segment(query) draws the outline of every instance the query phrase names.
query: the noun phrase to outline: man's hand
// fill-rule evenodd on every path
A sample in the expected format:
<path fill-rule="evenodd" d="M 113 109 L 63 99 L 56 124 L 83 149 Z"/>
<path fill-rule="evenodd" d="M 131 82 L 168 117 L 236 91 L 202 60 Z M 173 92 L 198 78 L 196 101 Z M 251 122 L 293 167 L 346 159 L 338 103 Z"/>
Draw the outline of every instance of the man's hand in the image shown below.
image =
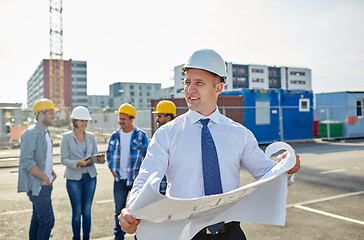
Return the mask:
<path fill-rule="evenodd" d="M 52 171 L 53 181 L 51 182 L 54 182 L 57 177 L 57 175 L 54 171 L 53 169 Z"/>
<path fill-rule="evenodd" d="M 119 223 L 120 226 L 123 231 L 130 234 L 134 234 L 135 233 L 140 222 L 140 219 L 136 219 L 130 215 L 130 209 L 126 208 L 122 209 L 121 213 L 118 217 Z"/>
<path fill-rule="evenodd" d="M 52 184 L 51 183 L 48 177 L 46 176 L 42 179 L 43 181 L 42 185 L 44 186 L 48 186 Z"/>
<path fill-rule="evenodd" d="M 49 179 L 47 175 L 43 172 L 41 171 L 37 165 L 36 165 L 31 169 L 28 171 L 35 176 L 43 181 L 42 184 L 44 186 L 50 185 L 51 184 Z"/>
<path fill-rule="evenodd" d="M 295 151 L 296 159 L 296 163 L 294 167 L 288 171 L 286 172 L 289 174 L 293 174 L 299 171 L 300 167 L 301 167 L 300 162 L 300 157 Z M 277 157 L 277 163 L 279 162 L 287 156 L 288 152 L 287 151 L 285 152 Z"/>

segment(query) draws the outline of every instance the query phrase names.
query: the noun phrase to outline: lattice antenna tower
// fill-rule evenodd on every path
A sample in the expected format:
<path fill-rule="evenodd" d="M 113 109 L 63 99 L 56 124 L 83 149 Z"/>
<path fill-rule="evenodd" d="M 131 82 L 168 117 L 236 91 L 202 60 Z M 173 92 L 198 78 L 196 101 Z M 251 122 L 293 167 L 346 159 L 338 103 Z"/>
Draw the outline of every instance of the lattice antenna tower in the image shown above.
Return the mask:
<path fill-rule="evenodd" d="M 50 98 L 56 106 L 64 109 L 65 105 L 64 96 L 64 73 L 63 50 L 63 37 L 62 14 L 62 0 L 50 0 L 50 52 L 49 71 L 50 89 Z"/>

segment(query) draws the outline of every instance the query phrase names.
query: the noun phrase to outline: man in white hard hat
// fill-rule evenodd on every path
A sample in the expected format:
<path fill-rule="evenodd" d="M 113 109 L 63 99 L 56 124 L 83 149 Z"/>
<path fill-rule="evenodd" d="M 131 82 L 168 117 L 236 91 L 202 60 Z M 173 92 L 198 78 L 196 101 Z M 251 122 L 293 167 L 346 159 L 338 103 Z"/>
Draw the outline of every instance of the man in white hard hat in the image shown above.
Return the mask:
<path fill-rule="evenodd" d="M 128 204 L 130 207 L 138 196 L 142 187 L 152 173 L 157 172 L 157 177 L 161 179 L 166 173 L 169 184 L 167 191 L 167 196 L 187 199 L 228 192 L 239 187 L 240 181 L 240 166 L 243 165 L 254 178 L 258 179 L 275 166 L 276 162 L 266 159 L 253 134 L 243 126 L 222 115 L 217 108 L 217 100 L 227 80 L 226 66 L 224 61 L 219 54 L 212 50 L 204 49 L 194 52 L 182 68 L 182 70 L 186 75 L 184 90 L 186 102 L 189 108 L 188 112 L 178 117 L 173 121 L 162 126 L 156 131 L 149 146 L 147 155 L 141 167 L 140 173 L 135 181 Z M 232 240 L 246 239 L 239 222 L 220 222 L 204 228 L 194 236 L 193 240 L 217 239 Z M 124 208 L 119 218 L 120 224 L 123 230 L 129 233 L 135 232 L 140 221 L 132 216 L 129 208 Z M 292 174 L 298 171 L 300 167 L 300 162 L 297 154 L 296 165 L 287 173 Z M 153 185 L 157 190 L 159 182 L 157 181 Z M 282 154 L 278 160 L 282 159 Z"/>
<path fill-rule="evenodd" d="M 174 103 L 172 101 L 168 100 L 162 100 L 157 104 L 156 109 L 156 111 L 152 112 L 156 114 L 156 116 L 155 120 L 158 124 L 158 128 L 174 119 L 176 115 L 176 107 Z M 159 192 L 164 195 L 166 194 L 167 182 L 166 176 L 164 176 L 162 180 L 161 180 Z"/>
<path fill-rule="evenodd" d="M 135 109 L 131 104 L 125 103 L 120 106 L 118 112 L 118 121 L 120 128 L 113 132 L 110 138 L 106 154 L 109 168 L 114 178 L 114 186 L 113 190 L 114 194 L 115 212 L 115 225 L 114 230 L 115 240 L 120 240 L 124 239 L 125 232 L 122 231 L 120 227 L 118 217 L 121 211 L 126 206 L 126 200 L 135 179 L 139 172 L 140 166 L 146 154 L 148 143 L 148 138 L 146 133 L 142 130 L 134 126 L 133 123 L 136 113 Z"/>
<path fill-rule="evenodd" d="M 33 206 L 33 212 L 29 232 L 29 239 L 49 239 L 54 223 L 54 216 L 51 199 L 52 185 L 57 176 L 53 170 L 53 147 L 49 132 L 48 127 L 52 125 L 55 117 L 55 106 L 51 100 L 45 98 L 36 102 L 33 107 L 33 114 L 36 120 L 35 124 L 31 126 L 22 134 L 20 148 L 18 184 L 18 192 L 26 192 Z"/>

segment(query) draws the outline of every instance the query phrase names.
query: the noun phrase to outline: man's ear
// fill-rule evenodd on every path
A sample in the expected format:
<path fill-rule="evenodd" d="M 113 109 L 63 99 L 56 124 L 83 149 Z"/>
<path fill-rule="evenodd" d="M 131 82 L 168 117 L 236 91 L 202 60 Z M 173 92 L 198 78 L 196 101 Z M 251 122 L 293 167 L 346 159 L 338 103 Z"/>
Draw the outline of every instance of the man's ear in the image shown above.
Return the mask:
<path fill-rule="evenodd" d="M 216 92 L 219 96 L 223 90 L 223 83 L 220 82 L 216 84 L 216 89 L 215 87 L 216 91 Z"/>

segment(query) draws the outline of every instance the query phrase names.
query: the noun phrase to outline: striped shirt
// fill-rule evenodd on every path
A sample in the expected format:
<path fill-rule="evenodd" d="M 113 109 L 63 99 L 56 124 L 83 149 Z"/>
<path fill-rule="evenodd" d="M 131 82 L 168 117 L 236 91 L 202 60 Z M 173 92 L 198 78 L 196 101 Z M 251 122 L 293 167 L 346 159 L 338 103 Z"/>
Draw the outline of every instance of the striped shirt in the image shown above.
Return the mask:
<path fill-rule="evenodd" d="M 195 198 L 204 196 L 203 176 L 202 171 L 201 140 L 201 136 L 202 124 L 198 121 L 205 117 L 194 111 L 190 110 L 188 112 L 178 117 L 174 120 L 163 125 L 155 132 L 149 146 L 147 154 L 140 169 L 139 174 L 134 183 L 128 206 L 136 199 L 143 185 L 148 179 L 150 175 L 156 172 L 160 181 L 153 181 L 153 187 L 158 189 L 161 180 L 165 174 L 168 182 L 167 195 L 179 198 Z M 218 156 L 223 192 L 227 192 L 238 188 L 240 183 L 240 166 L 245 167 L 254 178 L 258 179 L 270 170 L 276 163 L 271 160 L 266 158 L 263 151 L 259 147 L 255 137 L 250 130 L 239 124 L 224 116 L 217 110 L 206 118 L 210 118 L 208 125 L 216 146 Z"/>

